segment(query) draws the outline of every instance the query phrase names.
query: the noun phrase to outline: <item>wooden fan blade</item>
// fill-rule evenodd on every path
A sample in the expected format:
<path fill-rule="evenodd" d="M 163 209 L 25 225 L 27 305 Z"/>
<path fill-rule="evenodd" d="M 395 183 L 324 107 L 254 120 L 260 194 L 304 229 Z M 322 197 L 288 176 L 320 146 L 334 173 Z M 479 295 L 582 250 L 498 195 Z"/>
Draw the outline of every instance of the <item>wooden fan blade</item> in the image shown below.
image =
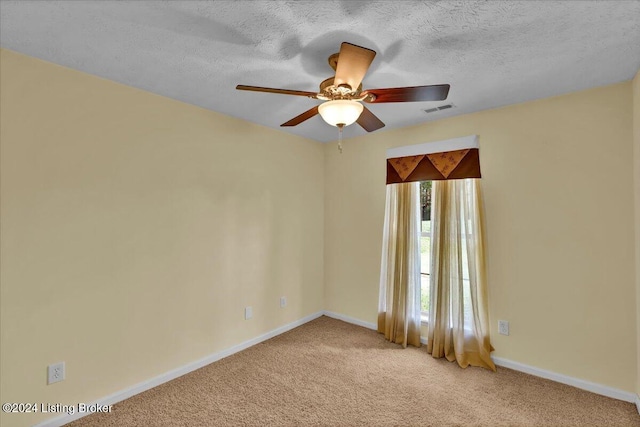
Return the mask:
<path fill-rule="evenodd" d="M 239 90 L 254 91 L 290 95 L 304 96 L 315 99 L 317 98 L 317 93 L 313 92 L 302 91 L 283 89 L 272 88 L 251 86 L 243 85 L 237 85 L 235 89 Z"/>
<path fill-rule="evenodd" d="M 281 123 L 281 127 L 286 127 L 295 126 L 301 123 L 318 114 L 318 106 L 316 106 L 309 110 L 308 110 L 301 114 L 286 122 L 282 124 Z"/>
<path fill-rule="evenodd" d="M 447 83 L 442 85 L 421 86 L 411 87 L 372 89 L 361 92 L 364 95 L 371 94 L 376 97 L 372 100 L 368 97 L 364 99 L 365 102 L 372 103 L 405 102 L 442 101 L 447 98 L 450 87 Z"/>
<path fill-rule="evenodd" d="M 365 106 L 362 112 L 358 119 L 357 118 L 357 123 L 368 132 L 372 132 L 385 126 L 385 124 L 367 108 Z"/>
<path fill-rule="evenodd" d="M 375 51 L 345 42 L 341 46 L 338 59 L 334 83 L 337 86 L 347 84 L 353 91 L 357 90 L 376 54 Z"/>

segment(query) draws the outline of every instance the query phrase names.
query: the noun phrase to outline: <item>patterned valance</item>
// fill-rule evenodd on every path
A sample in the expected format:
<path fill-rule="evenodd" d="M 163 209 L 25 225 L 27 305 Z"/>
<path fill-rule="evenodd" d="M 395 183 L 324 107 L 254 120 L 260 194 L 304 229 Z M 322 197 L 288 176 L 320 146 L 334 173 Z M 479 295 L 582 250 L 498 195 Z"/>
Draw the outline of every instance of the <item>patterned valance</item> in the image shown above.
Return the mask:
<path fill-rule="evenodd" d="M 481 178 L 477 136 L 472 136 L 444 141 L 392 149 L 387 151 L 387 184 L 428 180 L 438 180 L 472 178 Z M 393 154 L 408 154 L 399 156 Z"/>

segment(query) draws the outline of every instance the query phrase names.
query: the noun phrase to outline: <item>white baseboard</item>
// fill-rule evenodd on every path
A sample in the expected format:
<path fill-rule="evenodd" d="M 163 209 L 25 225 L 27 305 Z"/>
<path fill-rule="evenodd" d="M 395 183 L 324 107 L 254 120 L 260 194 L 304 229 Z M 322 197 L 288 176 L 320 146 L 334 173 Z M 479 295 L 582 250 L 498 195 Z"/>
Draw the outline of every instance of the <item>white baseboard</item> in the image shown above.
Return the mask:
<path fill-rule="evenodd" d="M 550 371 L 527 365 L 498 357 L 492 357 L 495 365 L 515 370 L 536 376 L 572 386 L 605 396 L 632 403 L 636 403 L 640 411 L 638 396 L 634 393 L 599 384 Z"/>
<path fill-rule="evenodd" d="M 377 325 L 373 323 L 365 321 L 348 316 L 333 312 L 325 310 L 323 313 L 325 316 L 363 327 L 374 330 L 377 330 Z"/>
<path fill-rule="evenodd" d="M 583 389 L 598 394 L 628 402 L 635 403 L 640 414 L 640 398 L 637 394 L 628 392 L 607 386 L 549 371 L 520 363 L 497 357 L 491 357 L 496 365 L 526 373 L 532 375 Z M 375 324 L 337 313 L 325 311 L 324 315 L 353 324 L 376 330 L 378 329 Z M 428 343 L 426 337 L 421 337 L 421 342 L 424 344 Z"/>
<path fill-rule="evenodd" d="M 207 365 L 253 346 L 290 330 L 310 321 L 322 316 L 324 312 L 320 311 L 288 324 L 275 329 L 257 337 L 211 355 L 137 384 L 133 386 L 92 402 L 91 405 L 97 404 L 102 405 L 112 405 L 126 399 L 186 374 Z M 44 421 L 33 427 L 59 427 L 90 414 L 77 412 L 72 415 L 63 415 Z"/>

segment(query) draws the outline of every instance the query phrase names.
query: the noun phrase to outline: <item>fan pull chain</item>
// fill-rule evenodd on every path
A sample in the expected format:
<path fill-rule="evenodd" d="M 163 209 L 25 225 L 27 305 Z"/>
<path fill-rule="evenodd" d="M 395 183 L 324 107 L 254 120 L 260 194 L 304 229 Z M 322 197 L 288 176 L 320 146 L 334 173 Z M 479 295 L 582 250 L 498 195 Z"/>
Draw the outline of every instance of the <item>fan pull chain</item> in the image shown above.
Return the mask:
<path fill-rule="evenodd" d="M 343 129 L 344 125 L 340 124 L 338 124 L 339 131 L 338 148 L 339 151 L 341 155 L 343 151 L 342 141 L 343 131 Z"/>

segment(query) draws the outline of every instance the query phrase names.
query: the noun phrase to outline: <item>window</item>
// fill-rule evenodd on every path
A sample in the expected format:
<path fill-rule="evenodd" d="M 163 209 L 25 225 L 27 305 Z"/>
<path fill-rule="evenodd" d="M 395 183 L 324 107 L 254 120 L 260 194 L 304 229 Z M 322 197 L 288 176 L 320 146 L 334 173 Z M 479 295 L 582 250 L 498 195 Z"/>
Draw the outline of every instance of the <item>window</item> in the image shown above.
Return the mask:
<path fill-rule="evenodd" d="M 430 289 L 431 248 L 431 199 L 432 181 L 420 181 L 420 188 L 421 218 L 421 237 L 420 241 L 421 261 L 421 312 L 422 322 L 427 322 L 428 318 Z"/>

